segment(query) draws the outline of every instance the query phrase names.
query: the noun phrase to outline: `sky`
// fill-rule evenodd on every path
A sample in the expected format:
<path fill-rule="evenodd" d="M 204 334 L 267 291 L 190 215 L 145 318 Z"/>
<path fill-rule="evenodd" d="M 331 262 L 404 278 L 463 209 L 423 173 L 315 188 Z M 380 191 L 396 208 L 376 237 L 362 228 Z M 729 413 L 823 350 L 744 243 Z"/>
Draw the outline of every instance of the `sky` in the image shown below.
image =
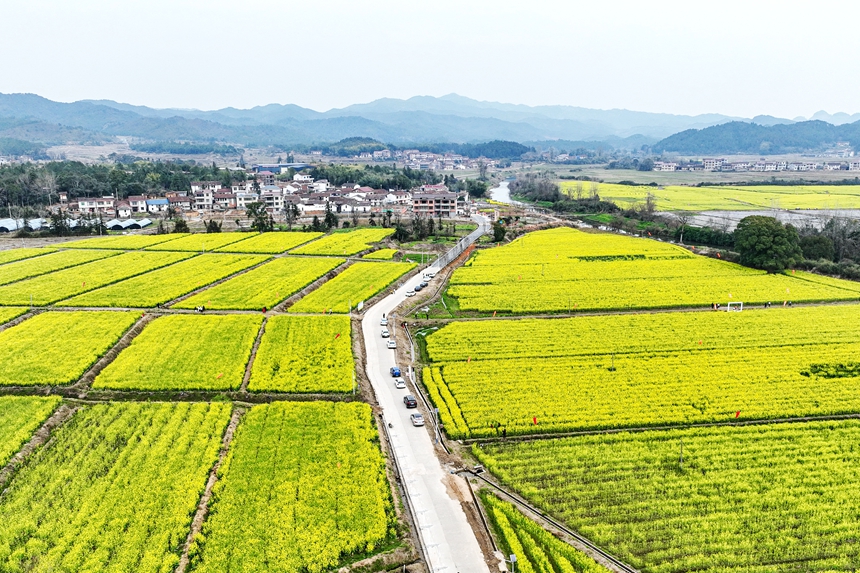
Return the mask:
<path fill-rule="evenodd" d="M 454 93 L 481 100 L 532 105 L 561 105 L 683 114 L 717 113 L 748 118 L 760 114 L 792 118 L 820 111 L 860 113 L 859 2 L 821 0 L 814 2 L 757 0 L 710 2 L 639 1 L 441 0 L 430 2 L 331 0 L 73 0 L 5 0 L 2 12 L 5 25 L 0 40 L 0 93 L 33 92 L 53 100 L 108 99 L 139 105 L 205 109 L 291 103 L 320 111 L 378 99 Z"/>

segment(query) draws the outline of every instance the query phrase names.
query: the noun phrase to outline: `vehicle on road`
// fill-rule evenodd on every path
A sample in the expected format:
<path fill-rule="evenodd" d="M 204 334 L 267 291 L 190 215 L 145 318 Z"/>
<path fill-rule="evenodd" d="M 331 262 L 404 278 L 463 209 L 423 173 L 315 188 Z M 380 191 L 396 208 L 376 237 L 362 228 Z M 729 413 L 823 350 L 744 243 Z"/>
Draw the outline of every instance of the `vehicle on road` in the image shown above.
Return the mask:
<path fill-rule="evenodd" d="M 393 339 L 389 339 L 387 343 L 387 348 L 392 349 L 396 349 L 397 345 L 396 346 L 396 341 Z"/>
<path fill-rule="evenodd" d="M 390 336 L 390 334 L 387 328 L 383 328 L 381 332 L 382 339 L 383 338 L 389 338 Z"/>
<path fill-rule="evenodd" d="M 424 278 L 427 279 L 431 279 L 435 277 L 436 276 L 436 272 L 434 271 L 429 271 L 424 273 Z"/>
<path fill-rule="evenodd" d="M 414 396 L 410 395 L 406 395 L 403 400 L 406 407 L 410 409 L 413 408 L 417 408 L 417 401 Z"/>
<path fill-rule="evenodd" d="M 423 288 L 421 285 L 421 284 L 417 285 L 413 289 L 416 293 L 422 290 Z"/>
<path fill-rule="evenodd" d="M 401 377 L 401 371 L 398 366 L 394 366 L 390 368 L 390 372 L 391 376 L 397 378 Z"/>
<path fill-rule="evenodd" d="M 413 290 L 408 290 L 405 294 L 405 296 L 410 297 L 415 296 L 416 292 Z"/>
<path fill-rule="evenodd" d="M 425 421 L 424 420 L 423 416 L 419 413 L 415 413 L 410 416 L 411 421 L 413 426 L 419 427 L 420 426 L 424 426 Z"/>
<path fill-rule="evenodd" d="M 401 378 L 397 378 L 394 382 L 395 388 L 400 389 L 405 389 L 406 385 L 405 381 Z"/>
<path fill-rule="evenodd" d="M 381 327 L 382 326 L 386 326 L 388 325 L 388 321 L 387 318 L 382 318 L 380 322 Z"/>
<path fill-rule="evenodd" d="M 429 283 L 425 281 L 422 281 L 418 286 L 422 288 L 422 289 L 427 287 L 428 285 L 429 287 Z"/>

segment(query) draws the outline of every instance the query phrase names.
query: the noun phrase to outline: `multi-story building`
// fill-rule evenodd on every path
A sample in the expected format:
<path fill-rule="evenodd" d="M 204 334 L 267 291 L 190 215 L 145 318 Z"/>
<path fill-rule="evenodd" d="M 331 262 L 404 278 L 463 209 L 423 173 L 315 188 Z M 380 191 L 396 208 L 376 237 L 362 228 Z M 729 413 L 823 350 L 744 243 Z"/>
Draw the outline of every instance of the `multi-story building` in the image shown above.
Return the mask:
<path fill-rule="evenodd" d="M 704 171 L 717 171 L 721 169 L 726 162 L 725 158 L 703 158 L 703 167 Z"/>
<path fill-rule="evenodd" d="M 433 217 L 450 217 L 459 214 L 465 214 L 465 198 L 457 194 L 449 191 L 429 191 L 425 192 L 417 192 L 412 195 L 412 205 L 413 213 Z"/>
<path fill-rule="evenodd" d="M 78 208 L 81 213 L 89 213 L 94 214 L 99 213 L 114 216 L 116 201 L 113 197 L 107 196 L 108 197 L 94 198 L 78 198 Z"/>

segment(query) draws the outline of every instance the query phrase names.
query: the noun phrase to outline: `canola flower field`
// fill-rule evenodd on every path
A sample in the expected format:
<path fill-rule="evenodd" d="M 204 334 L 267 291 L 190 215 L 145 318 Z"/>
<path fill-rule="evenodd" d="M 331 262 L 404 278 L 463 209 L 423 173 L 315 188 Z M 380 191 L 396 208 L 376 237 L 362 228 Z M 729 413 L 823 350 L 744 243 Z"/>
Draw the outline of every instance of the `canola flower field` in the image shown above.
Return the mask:
<path fill-rule="evenodd" d="M 163 242 L 159 242 L 146 248 L 147 250 L 166 251 L 211 252 L 242 240 L 254 236 L 247 233 L 235 232 L 225 232 L 223 233 L 201 233 L 185 235 Z"/>
<path fill-rule="evenodd" d="M 239 570 L 247 572 L 319 573 L 336 569 L 342 558 L 354 553 L 372 552 L 395 534 L 393 510 L 384 464 L 370 407 L 362 403 L 311 403 L 277 402 L 253 407 L 241 422 L 226 460 L 220 469 L 210 516 L 202 532 L 193 542 L 191 571 L 202 573 L 226 573 Z"/>
<path fill-rule="evenodd" d="M 377 260 L 391 260 L 395 256 L 398 251 L 397 249 L 389 248 L 379 249 L 370 253 L 364 255 L 362 258 L 366 259 Z"/>
<path fill-rule="evenodd" d="M 509 435 L 712 422 L 853 413 L 860 413 L 860 331 L 855 326 L 860 318 L 860 305 L 828 307 L 745 310 L 741 313 L 713 312 L 594 316 L 569 319 L 452 323 L 427 337 L 427 353 L 434 361 L 429 372 L 425 369 L 424 381 L 442 416 L 451 416 L 446 428 L 452 437 L 495 437 L 503 427 Z"/>
<path fill-rule="evenodd" d="M 251 374 L 248 389 L 252 391 L 303 392 L 350 392 L 354 387 L 353 376 L 355 369 L 352 352 L 351 323 L 347 316 L 281 316 L 273 317 L 267 321 Z"/>
<path fill-rule="evenodd" d="M 371 248 L 372 244 L 381 241 L 393 233 L 395 229 L 377 228 L 365 228 L 351 231 L 334 232 L 324 237 L 292 250 L 291 254 L 343 256 L 350 256 Z"/>
<path fill-rule="evenodd" d="M 613 201 L 623 207 L 630 207 L 643 204 L 649 192 L 654 196 L 658 210 L 667 211 L 740 210 L 771 209 L 775 206 L 784 209 L 860 209 L 860 185 L 844 185 L 750 186 L 723 186 L 701 187 L 674 186 L 656 187 L 643 185 L 634 186 L 606 183 L 599 183 L 597 189 L 601 199 Z M 578 182 L 564 181 L 559 183 L 562 193 L 576 197 Z M 587 197 L 591 184 L 586 182 L 583 186 L 583 192 Z"/>
<path fill-rule="evenodd" d="M 770 274 L 727 262 L 695 255 L 677 246 L 652 240 L 598 233 L 589 233 L 567 228 L 558 228 L 525 235 L 504 246 L 480 251 L 452 275 L 447 294 L 456 300 L 460 311 L 483 313 L 524 314 L 668 308 L 708 307 L 712 303 L 742 302 L 750 304 L 860 300 L 860 283 L 817 276 L 809 273 Z"/>
<path fill-rule="evenodd" d="M 36 306 L 48 305 L 73 296 L 172 264 L 187 258 L 193 255 L 182 253 L 157 253 L 137 251 L 129 252 L 20 281 L 0 287 L 0 305 L 19 306 L 32 304 Z"/>
<path fill-rule="evenodd" d="M 12 283 L 20 280 L 37 276 L 63 269 L 117 255 L 119 253 L 105 250 L 100 251 L 94 250 L 70 250 L 56 252 L 7 264 L 0 267 L 0 285 Z"/>
<path fill-rule="evenodd" d="M 0 396 L 0 468 L 4 467 L 9 460 L 32 435 L 35 430 L 48 418 L 59 405 L 62 400 L 58 397 L 4 396 Z"/>
<path fill-rule="evenodd" d="M 216 249 L 216 251 L 221 252 L 270 254 L 280 254 L 322 236 L 322 232 L 297 232 L 271 232 L 256 234 L 246 234 L 247 238 Z"/>
<path fill-rule="evenodd" d="M 72 571 L 107 571 L 168 572 L 175 569 L 209 471 L 216 460 L 231 408 L 229 404 L 125 402 L 82 406 L 72 418 L 55 432 L 52 445 L 30 456 L 0 497 L 0 570 L 10 573 Z"/>
<path fill-rule="evenodd" d="M 245 314 L 224 316 L 208 315 L 201 316 L 184 314 L 159 317 L 146 326 L 125 350 L 98 375 L 93 384 L 93 388 L 136 390 L 237 390 L 241 385 L 254 342 L 262 322 L 262 316 Z"/>
<path fill-rule="evenodd" d="M 111 235 L 66 242 L 57 245 L 63 248 L 84 249 L 138 250 L 184 237 L 189 236 L 188 234 L 158 234 L 154 235 Z"/>
<path fill-rule="evenodd" d="M 0 326 L 26 313 L 28 309 L 24 307 L 0 307 Z"/>
<path fill-rule="evenodd" d="M 860 560 L 860 521 L 857 516 L 860 423 L 856 420 L 703 428 L 593 435 L 547 440 L 475 446 L 473 450 L 481 463 L 528 499 L 644 573 L 727 572 L 852 571 Z"/>
<path fill-rule="evenodd" d="M 42 247 L 28 248 L 20 248 L 4 250 L 0 251 L 0 265 L 6 264 L 12 262 L 22 260 L 56 252 L 56 249 L 48 247 Z"/>
<path fill-rule="evenodd" d="M 0 386 L 58 386 L 70 384 L 77 380 L 128 331 L 141 315 L 135 312 L 106 312 L 44 312 L 0 332 Z"/>
<path fill-rule="evenodd" d="M 153 307 L 166 303 L 207 285 L 244 270 L 266 260 L 267 256 L 255 255 L 203 254 L 164 268 L 138 276 L 62 301 L 60 306 L 85 307 Z"/>
<path fill-rule="evenodd" d="M 346 259 L 310 257 L 282 257 L 273 260 L 265 264 L 174 304 L 174 308 L 194 308 L 201 306 L 211 309 L 235 309 L 256 310 L 264 307 L 271 309 L 295 293 L 333 269 L 344 263 Z"/>
<path fill-rule="evenodd" d="M 354 309 L 358 303 L 369 299 L 384 289 L 399 278 L 417 266 L 415 263 L 357 262 L 348 267 L 344 271 L 292 305 L 287 312 L 304 313 L 321 313 L 325 312 L 346 313 L 350 311 L 350 305 Z"/>
<path fill-rule="evenodd" d="M 481 499 L 497 537 L 500 540 L 502 555 L 518 555 L 517 570 L 523 573 L 608 573 L 609 570 L 599 565 L 588 556 L 560 540 L 526 517 L 509 502 L 503 501 L 493 494 L 482 488 Z"/>

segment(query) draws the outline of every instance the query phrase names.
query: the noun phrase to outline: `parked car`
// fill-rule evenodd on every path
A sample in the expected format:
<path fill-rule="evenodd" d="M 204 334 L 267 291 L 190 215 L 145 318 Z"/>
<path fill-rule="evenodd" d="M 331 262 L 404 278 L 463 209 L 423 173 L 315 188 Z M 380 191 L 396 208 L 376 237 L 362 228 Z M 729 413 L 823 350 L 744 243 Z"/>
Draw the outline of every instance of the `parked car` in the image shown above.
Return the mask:
<path fill-rule="evenodd" d="M 420 285 L 416 285 L 413 290 L 417 293 L 423 289 L 423 287 L 419 284 Z"/>
<path fill-rule="evenodd" d="M 410 409 L 413 408 L 417 408 L 417 402 L 413 395 L 406 395 L 403 400 L 406 407 Z"/>
<path fill-rule="evenodd" d="M 390 334 L 387 328 L 383 328 L 381 332 L 381 334 L 382 338 L 386 338 L 390 337 Z"/>
<path fill-rule="evenodd" d="M 397 378 L 401 377 L 401 371 L 398 366 L 395 366 L 391 367 L 390 372 L 391 376 Z"/>
<path fill-rule="evenodd" d="M 387 318 L 382 318 L 380 322 L 381 327 L 382 326 L 386 326 L 388 325 L 388 321 Z"/>
<path fill-rule="evenodd" d="M 418 286 L 423 289 L 424 288 L 426 288 L 429 284 L 428 282 L 424 281 L 422 281 Z"/>
<path fill-rule="evenodd" d="M 413 426 L 419 427 L 420 426 L 424 426 L 425 421 L 424 420 L 423 416 L 419 413 L 415 413 L 410 416 L 410 418 Z"/>
<path fill-rule="evenodd" d="M 409 290 L 404 294 L 408 297 L 416 296 L 414 295 L 416 294 L 414 290 Z"/>
<path fill-rule="evenodd" d="M 428 271 L 424 273 L 424 277 L 427 278 L 431 279 L 435 277 L 436 276 L 436 272 L 434 271 Z"/>
<path fill-rule="evenodd" d="M 396 349 L 396 341 L 393 339 L 389 339 L 387 343 L 387 348 L 392 349 Z"/>
<path fill-rule="evenodd" d="M 405 389 L 406 385 L 405 381 L 401 378 L 396 378 L 394 382 L 395 388 L 400 389 Z"/>

